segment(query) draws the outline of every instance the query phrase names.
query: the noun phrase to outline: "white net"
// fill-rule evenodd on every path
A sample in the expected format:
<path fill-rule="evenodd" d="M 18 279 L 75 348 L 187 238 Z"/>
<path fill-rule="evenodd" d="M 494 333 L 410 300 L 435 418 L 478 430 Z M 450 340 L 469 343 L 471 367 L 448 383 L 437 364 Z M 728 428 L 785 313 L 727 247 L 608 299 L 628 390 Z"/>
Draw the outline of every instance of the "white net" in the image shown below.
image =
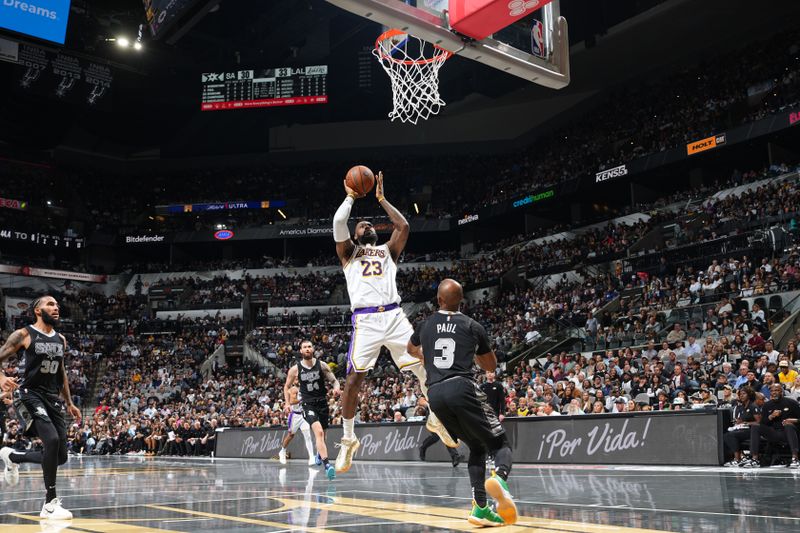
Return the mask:
<path fill-rule="evenodd" d="M 392 121 L 396 119 L 413 124 L 437 114 L 446 103 L 440 98 L 438 74 L 440 68 L 452 54 L 448 51 L 434 45 L 412 35 L 396 30 L 390 30 L 378 38 L 373 52 L 391 79 L 393 99 L 393 110 L 388 115 Z"/>

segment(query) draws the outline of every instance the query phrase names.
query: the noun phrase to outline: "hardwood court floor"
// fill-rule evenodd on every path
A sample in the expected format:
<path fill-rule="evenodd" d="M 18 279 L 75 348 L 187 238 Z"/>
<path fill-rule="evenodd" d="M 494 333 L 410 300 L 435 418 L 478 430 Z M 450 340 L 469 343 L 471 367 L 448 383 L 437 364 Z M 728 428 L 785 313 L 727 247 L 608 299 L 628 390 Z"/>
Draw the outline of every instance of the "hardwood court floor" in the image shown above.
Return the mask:
<path fill-rule="evenodd" d="M 59 471 L 59 494 L 76 518 L 69 523 L 40 523 L 38 513 L 42 504 L 43 484 L 39 467 L 22 466 L 20 483 L 16 486 L 0 485 L 0 531 L 27 532 L 54 531 L 109 532 L 284 531 L 411 532 L 470 531 L 476 528 L 464 520 L 471 501 L 465 464 L 455 469 L 440 463 L 390 463 L 356 462 L 352 470 L 330 483 L 320 469 L 294 461 L 283 467 L 277 461 L 122 457 L 72 457 Z M 723 468 L 546 466 L 516 465 L 510 483 L 522 516 L 518 524 L 497 531 L 596 533 L 657 531 L 800 532 L 800 472 L 780 468 L 751 471 L 734 471 Z"/>

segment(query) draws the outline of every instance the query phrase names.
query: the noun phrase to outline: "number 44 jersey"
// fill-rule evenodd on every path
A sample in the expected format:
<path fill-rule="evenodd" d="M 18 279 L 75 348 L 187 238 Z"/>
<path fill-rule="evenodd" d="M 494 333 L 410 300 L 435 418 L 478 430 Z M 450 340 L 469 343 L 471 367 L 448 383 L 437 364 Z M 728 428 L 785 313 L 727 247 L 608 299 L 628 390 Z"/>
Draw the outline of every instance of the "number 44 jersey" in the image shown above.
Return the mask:
<path fill-rule="evenodd" d="M 454 376 L 463 376 L 472 379 L 472 366 L 476 354 L 483 355 L 491 351 L 487 334 L 484 327 L 471 318 L 459 312 L 440 311 L 427 319 L 413 334 L 411 341 L 416 346 L 422 346 L 428 387 L 436 383 Z"/>
<path fill-rule="evenodd" d="M 21 388 L 53 396 L 58 396 L 62 385 L 62 374 L 59 368 L 64 359 L 64 342 L 54 329 L 49 335 L 30 325 L 26 327 L 30 336 L 30 345 L 21 354 L 20 363 L 22 379 Z"/>

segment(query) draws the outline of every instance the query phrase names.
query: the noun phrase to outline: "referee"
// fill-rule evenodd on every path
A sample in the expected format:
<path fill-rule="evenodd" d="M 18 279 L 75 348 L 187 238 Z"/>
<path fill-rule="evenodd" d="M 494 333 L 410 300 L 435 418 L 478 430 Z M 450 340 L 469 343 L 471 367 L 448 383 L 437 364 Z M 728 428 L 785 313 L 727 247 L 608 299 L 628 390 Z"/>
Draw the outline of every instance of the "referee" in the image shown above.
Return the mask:
<path fill-rule="evenodd" d="M 493 372 L 496 368 L 496 357 L 490 346 L 485 329 L 477 322 L 458 311 L 463 297 L 463 289 L 459 283 L 451 279 L 445 279 L 440 283 L 437 296 L 439 311 L 426 320 L 412 336 L 407 347 L 410 354 L 423 359 L 427 377 L 428 397 L 431 409 L 437 414 L 451 436 L 466 443 L 470 450 L 468 468 L 474 503 L 467 520 L 474 525 L 490 526 L 511 525 L 517 521 L 517 510 L 507 485 L 507 478 L 512 466 L 512 452 L 505 433 L 495 413 L 486 401 L 486 396 L 478 387 L 472 376 L 473 361 L 486 371 Z M 486 454 L 495 456 L 495 472 L 490 479 L 486 479 Z M 496 514 L 487 504 L 487 493 L 498 502 Z"/>

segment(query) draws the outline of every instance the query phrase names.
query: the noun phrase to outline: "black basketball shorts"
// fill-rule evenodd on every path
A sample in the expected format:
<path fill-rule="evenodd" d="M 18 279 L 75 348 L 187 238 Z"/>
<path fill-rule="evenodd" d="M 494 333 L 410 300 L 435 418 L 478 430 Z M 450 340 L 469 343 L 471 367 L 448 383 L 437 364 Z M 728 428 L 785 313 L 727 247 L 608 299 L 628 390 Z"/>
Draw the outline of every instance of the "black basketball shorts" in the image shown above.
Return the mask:
<path fill-rule="evenodd" d="M 434 384 L 428 388 L 428 397 L 431 408 L 448 431 L 452 437 L 459 439 L 466 443 L 471 450 L 480 450 L 491 451 L 499 436 L 503 435 L 505 431 L 494 411 L 487 403 L 485 393 L 481 391 L 475 382 L 465 377 L 456 376 Z"/>
<path fill-rule="evenodd" d="M 302 402 L 303 417 L 311 427 L 315 422 L 319 421 L 324 431 L 328 429 L 330 417 L 328 405 L 326 400 L 316 402 Z"/>
<path fill-rule="evenodd" d="M 37 419 L 47 423 L 53 424 L 59 436 L 66 436 L 66 428 L 65 409 L 62 400 L 27 389 L 23 389 L 14 394 L 13 406 L 22 425 L 25 436 L 32 437 L 37 436 L 33 422 Z"/>

